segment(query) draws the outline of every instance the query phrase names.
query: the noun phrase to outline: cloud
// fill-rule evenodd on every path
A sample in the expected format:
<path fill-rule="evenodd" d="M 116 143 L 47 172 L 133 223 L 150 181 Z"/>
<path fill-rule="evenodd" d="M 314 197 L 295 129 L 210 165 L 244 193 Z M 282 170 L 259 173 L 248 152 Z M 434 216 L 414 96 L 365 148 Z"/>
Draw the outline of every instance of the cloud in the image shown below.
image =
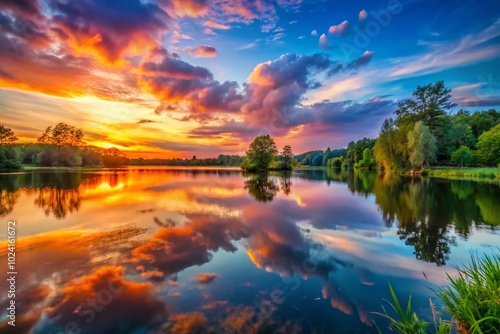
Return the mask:
<path fill-rule="evenodd" d="M 358 15 L 359 21 L 362 21 L 366 19 L 368 15 L 367 11 L 363 9 L 363 10 L 360 11 Z"/>
<path fill-rule="evenodd" d="M 216 57 L 218 54 L 217 50 L 212 46 L 204 45 L 200 45 L 193 48 L 189 49 L 186 50 L 187 53 L 192 56 L 197 58 L 204 57 Z"/>
<path fill-rule="evenodd" d="M 373 56 L 373 51 L 369 51 L 367 50 L 358 58 L 349 64 L 348 67 L 351 68 L 357 69 L 361 67 L 366 66 L 371 60 Z"/>
<path fill-rule="evenodd" d="M 327 37 L 326 34 L 322 34 L 319 39 L 319 44 L 318 44 L 321 49 L 327 50 L 329 47 L 329 42 Z"/>
<path fill-rule="evenodd" d="M 173 322 L 164 327 L 169 333 L 176 334 L 201 333 L 206 327 L 207 319 L 202 313 L 198 312 L 193 312 L 191 313 L 184 313 L 173 315 L 169 320 Z"/>
<path fill-rule="evenodd" d="M 218 275 L 214 273 L 197 273 L 195 279 L 196 281 L 201 284 L 209 284 L 214 281 L 214 279 L 218 277 Z"/>
<path fill-rule="evenodd" d="M 231 28 L 227 25 L 225 25 L 212 21 L 213 20 L 208 20 L 203 23 L 203 26 L 214 29 L 223 30 L 227 30 Z"/>
<path fill-rule="evenodd" d="M 118 332 L 125 327 L 132 331 L 137 330 L 150 330 L 158 328 L 162 325 L 164 318 L 168 317 L 166 306 L 163 302 L 156 299 L 152 290 L 153 286 L 146 283 L 139 283 L 125 280 L 123 276 L 123 268 L 110 266 L 101 268 L 91 274 L 74 281 L 61 290 L 55 300 L 55 304 L 47 310 L 47 319 L 38 324 L 37 328 L 44 332 L 51 332 L 65 326 L 71 322 L 75 323 L 82 333 L 103 333 Z M 91 301 L 96 305 L 93 309 L 90 305 Z"/>
<path fill-rule="evenodd" d="M 393 65 L 388 74 L 389 77 L 409 77 L 416 74 L 421 75 L 433 73 L 449 68 L 464 66 L 469 64 L 494 58 L 500 52 L 500 48 L 497 44 L 486 43 L 500 36 L 500 19 L 497 19 L 494 23 L 478 33 L 471 33 L 457 40 L 448 42 L 440 41 L 436 42 L 432 42 L 427 45 L 428 49 L 425 53 L 407 57 L 392 59 Z"/>
<path fill-rule="evenodd" d="M 204 216 L 199 216 L 191 217 L 190 225 L 168 228 L 161 228 L 155 233 L 150 241 L 134 249 L 132 253 L 136 265 L 141 265 L 145 272 L 153 269 L 163 273 L 164 278 L 191 266 L 200 265 L 209 262 L 212 257 L 209 251 L 215 251 L 222 249 L 233 252 L 237 249 L 232 242 L 246 236 L 246 231 L 239 220 L 233 219 L 215 219 L 208 215 Z"/>
<path fill-rule="evenodd" d="M 318 34 L 317 30 L 312 30 L 311 33 L 312 36 L 318 36 Z"/>
<path fill-rule="evenodd" d="M 149 119 L 141 119 L 136 123 L 138 124 L 153 123 L 157 122 Z"/>
<path fill-rule="evenodd" d="M 69 43 L 75 50 L 95 56 L 107 63 L 114 63 L 120 60 L 125 53 L 139 55 L 143 53 L 145 48 L 151 48 L 155 46 L 166 32 L 168 23 L 172 18 L 155 3 L 136 0 L 129 1 L 125 7 L 121 3 L 93 0 L 68 0 L 63 2 L 51 2 L 51 10 L 55 13 L 51 21 L 68 36 Z"/>
<path fill-rule="evenodd" d="M 337 25 L 331 25 L 328 31 L 331 34 L 337 34 L 341 36 L 345 36 L 348 33 L 349 29 L 349 24 L 347 20 L 346 20 L 341 23 Z"/>
<path fill-rule="evenodd" d="M 299 21 L 295 20 L 293 20 L 289 22 L 289 25 L 292 25 L 297 23 Z"/>
<path fill-rule="evenodd" d="M 208 13 L 209 5 L 209 0 L 160 0 L 158 1 L 168 12 L 169 8 L 176 16 L 183 17 L 181 16 L 196 17 L 203 16 Z"/>
<path fill-rule="evenodd" d="M 213 29 L 207 28 L 206 27 L 203 31 L 205 34 L 210 35 L 216 35 L 216 34 Z"/>

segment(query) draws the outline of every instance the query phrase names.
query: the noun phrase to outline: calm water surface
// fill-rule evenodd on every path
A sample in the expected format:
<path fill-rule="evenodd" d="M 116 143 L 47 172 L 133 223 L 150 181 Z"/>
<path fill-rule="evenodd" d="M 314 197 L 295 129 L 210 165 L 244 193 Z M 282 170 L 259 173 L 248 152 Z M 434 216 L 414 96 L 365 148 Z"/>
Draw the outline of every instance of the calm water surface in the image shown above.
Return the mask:
<path fill-rule="evenodd" d="M 17 304 L 16 333 L 355 333 L 375 333 L 372 323 L 374 319 L 385 329 L 385 323 L 372 311 L 381 311 L 382 299 L 389 298 L 388 281 L 401 296 L 413 295 L 414 309 L 423 317 L 430 317 L 429 299 L 434 297 L 432 290 L 446 283 L 446 273 L 455 274 L 453 267 L 469 261 L 471 249 L 481 254 L 499 251 L 500 189 L 498 185 L 436 179 L 418 180 L 383 177 L 368 173 L 340 173 L 324 170 L 298 170 L 289 175 L 262 176 L 242 175 L 238 170 L 196 169 L 131 168 L 127 169 L 80 172 L 39 172 L 0 175 L 0 209 L 2 241 L 6 240 L 6 221 L 17 220 Z M 0 293 L 1 310 L 7 308 L 6 285 L 2 283 Z M 0 263 L 7 268 L 6 245 L 3 241 L 0 250 Z M 9 328 L 2 313 L 0 333 Z M 0 279 L 5 282 L 5 269 Z"/>

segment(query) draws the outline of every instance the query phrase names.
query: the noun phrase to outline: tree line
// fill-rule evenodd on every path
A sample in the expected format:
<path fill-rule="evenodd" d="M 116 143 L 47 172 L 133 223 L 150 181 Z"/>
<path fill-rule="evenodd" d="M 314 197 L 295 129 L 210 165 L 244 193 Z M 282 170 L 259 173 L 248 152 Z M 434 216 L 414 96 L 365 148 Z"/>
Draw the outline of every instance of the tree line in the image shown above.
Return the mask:
<path fill-rule="evenodd" d="M 429 165 L 440 166 L 475 167 L 480 166 L 498 166 L 500 162 L 500 112 L 493 109 L 485 111 L 477 111 L 473 113 L 462 109 L 453 114 L 451 110 L 457 105 L 451 102 L 451 90 L 446 88 L 442 80 L 436 83 L 417 87 L 410 98 L 399 103 L 393 117 L 384 120 L 377 139 L 364 138 L 349 143 L 345 152 L 337 157 L 333 157 L 327 161 L 327 166 L 341 168 L 352 168 L 379 169 L 385 171 L 400 171 L 409 170 L 417 173 Z"/>
<path fill-rule="evenodd" d="M 38 138 L 36 143 L 21 144 L 17 143 L 18 138 L 10 128 L 0 125 L 0 169 L 19 169 L 23 164 L 47 167 L 67 167 L 96 166 L 115 167 L 129 164 L 129 159 L 118 149 L 113 147 L 107 149 L 85 144 L 83 139 L 84 135 L 82 130 L 73 126 L 62 123 L 58 123 L 57 125 L 48 127 L 42 135 Z"/>
<path fill-rule="evenodd" d="M 216 158 L 208 158 L 200 159 L 194 156 L 190 159 L 183 159 L 179 158 L 171 159 L 142 159 L 144 158 L 132 159 L 130 161 L 130 165 L 141 166 L 156 166 L 160 165 L 165 166 L 240 166 L 244 159 L 244 157 L 236 155 L 220 155 Z"/>

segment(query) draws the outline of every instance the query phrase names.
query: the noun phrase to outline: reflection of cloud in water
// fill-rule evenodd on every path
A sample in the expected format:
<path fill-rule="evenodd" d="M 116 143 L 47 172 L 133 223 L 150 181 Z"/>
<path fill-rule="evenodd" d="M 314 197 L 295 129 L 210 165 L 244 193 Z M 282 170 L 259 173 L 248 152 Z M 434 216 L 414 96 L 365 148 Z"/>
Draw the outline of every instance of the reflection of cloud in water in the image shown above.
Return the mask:
<path fill-rule="evenodd" d="M 44 333 L 64 330 L 69 322 L 76 324 L 72 327 L 80 329 L 80 333 L 99 334 L 115 333 L 124 331 L 132 332 L 142 329 L 144 330 L 158 328 L 167 316 L 166 304 L 154 298 L 153 285 L 146 283 L 138 283 L 123 279 L 123 267 L 102 267 L 93 273 L 74 281 L 63 288 L 56 296 L 53 303 L 47 310 L 47 317 L 35 326 L 34 333 Z"/>
<path fill-rule="evenodd" d="M 207 322 L 207 318 L 203 314 L 199 312 L 193 312 L 191 313 L 183 313 L 174 315 L 170 317 L 170 322 L 166 325 L 164 329 L 169 333 L 174 334 L 181 334 L 202 333 L 203 329 L 204 329 Z"/>
<path fill-rule="evenodd" d="M 93 271 L 101 265 L 112 262 L 123 256 L 123 252 L 132 247 L 132 238 L 144 233 L 144 229 L 132 226 L 128 226 L 114 231 L 89 234 L 78 232 L 55 232 L 24 238 L 19 238 L 16 243 L 16 251 L 19 255 L 16 260 L 18 268 L 29 268 L 29 272 L 17 276 L 16 285 L 17 289 L 16 302 L 19 317 L 16 320 L 16 327 L 20 332 L 27 333 L 32 326 L 38 321 L 45 307 L 53 305 L 53 298 L 60 293 L 64 283 Z M 0 261 L 6 261 L 7 243 L 3 241 L 0 245 Z M 3 296 L 7 294 L 2 288 L 0 291 Z"/>
<path fill-rule="evenodd" d="M 232 242 L 247 236 L 248 234 L 246 226 L 236 219 L 220 219 L 201 215 L 192 217 L 189 225 L 166 228 L 160 228 L 152 237 L 148 242 L 136 248 L 132 251 L 133 261 L 146 270 L 157 270 L 162 272 L 166 276 L 171 275 L 191 266 L 201 265 L 210 261 L 212 257 L 211 251 L 216 251 L 220 249 L 230 252 L 237 251 Z"/>

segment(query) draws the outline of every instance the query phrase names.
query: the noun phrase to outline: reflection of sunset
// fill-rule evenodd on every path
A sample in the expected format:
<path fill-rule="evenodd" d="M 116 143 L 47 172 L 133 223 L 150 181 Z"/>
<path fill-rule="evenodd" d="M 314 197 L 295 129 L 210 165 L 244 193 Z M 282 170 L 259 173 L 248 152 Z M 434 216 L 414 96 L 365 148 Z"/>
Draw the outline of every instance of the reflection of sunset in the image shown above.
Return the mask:
<path fill-rule="evenodd" d="M 66 321 L 79 321 L 86 310 L 78 305 L 85 301 L 84 296 L 95 298 L 103 286 L 113 284 L 126 292 L 110 302 L 94 325 L 113 331 L 119 321 L 113 312 L 125 312 L 130 328 L 153 328 L 166 331 L 192 329 L 201 326 L 236 328 L 259 312 L 251 303 L 270 300 L 269 295 L 275 287 L 286 295 L 285 304 L 275 303 L 276 310 L 264 322 L 252 325 L 254 330 L 287 330 L 291 333 L 309 332 L 307 318 L 316 315 L 332 321 L 340 319 L 362 331 L 368 331 L 372 321 L 370 312 L 378 309 L 381 298 L 386 298 L 385 284 L 390 278 L 402 293 L 414 293 L 427 299 L 427 284 L 442 284 L 451 267 L 439 267 L 434 263 L 415 260 L 412 245 L 406 245 L 399 239 L 402 229 L 421 234 L 412 220 L 419 216 L 413 213 L 403 217 L 407 221 L 388 226 L 378 210 L 382 207 L 389 216 L 402 206 L 416 205 L 421 185 L 415 183 L 390 197 L 386 196 L 396 186 L 387 180 L 369 197 L 358 188 L 361 183 L 321 182 L 311 182 L 298 172 L 290 178 L 291 192 L 287 194 L 281 189 L 269 196 L 265 180 L 256 180 L 256 185 L 245 188 L 248 177 L 243 177 L 236 171 L 225 171 L 222 176 L 211 170 L 129 169 L 64 174 L 54 177 L 48 174 L 26 173 L 16 177 L 0 175 L 0 183 L 9 185 L 2 193 L 4 212 L 11 211 L 5 217 L 15 216 L 23 227 L 17 241 L 19 267 L 30 268 L 30 276 L 19 276 L 20 291 L 33 293 L 32 313 L 20 320 L 28 327 L 39 326 L 43 331 Z M 465 226 L 471 246 L 495 242 L 495 234 Z M 282 316 L 289 316 L 305 327 L 273 323 Z M 96 326 L 82 324 L 82 332 L 95 334 Z M 0 257 L 6 258 L 6 241 L 0 244 Z M 449 217 L 458 216 L 459 210 L 452 208 Z M 426 212 L 427 208 L 416 207 L 415 212 Z M 467 251 L 456 247 L 454 254 Z M 469 199 L 462 194 L 458 203 Z M 476 206 L 472 199 L 465 207 Z M 282 180 L 271 174 L 276 184 Z"/>

